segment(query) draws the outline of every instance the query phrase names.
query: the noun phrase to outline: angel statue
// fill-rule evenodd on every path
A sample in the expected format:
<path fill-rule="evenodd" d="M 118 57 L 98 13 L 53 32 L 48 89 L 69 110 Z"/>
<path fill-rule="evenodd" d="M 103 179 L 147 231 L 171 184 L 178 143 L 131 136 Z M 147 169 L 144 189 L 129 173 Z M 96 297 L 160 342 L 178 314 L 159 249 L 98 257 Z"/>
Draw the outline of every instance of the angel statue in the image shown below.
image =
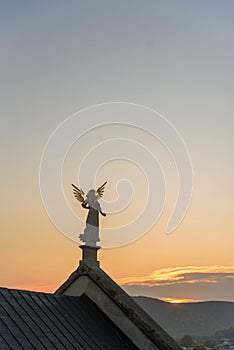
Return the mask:
<path fill-rule="evenodd" d="M 88 246 L 96 246 L 96 242 L 100 241 L 99 236 L 99 212 L 103 216 L 107 216 L 102 211 L 100 204 L 98 201 L 103 195 L 105 186 L 107 182 L 106 182 L 95 191 L 94 189 L 89 190 L 86 196 L 86 199 L 84 198 L 85 194 L 83 190 L 78 188 L 72 183 L 73 188 L 73 192 L 76 199 L 81 202 L 81 206 L 86 209 L 89 209 L 89 211 L 86 222 L 86 226 L 84 231 L 85 232 L 79 235 L 80 240 L 84 242 Z"/>

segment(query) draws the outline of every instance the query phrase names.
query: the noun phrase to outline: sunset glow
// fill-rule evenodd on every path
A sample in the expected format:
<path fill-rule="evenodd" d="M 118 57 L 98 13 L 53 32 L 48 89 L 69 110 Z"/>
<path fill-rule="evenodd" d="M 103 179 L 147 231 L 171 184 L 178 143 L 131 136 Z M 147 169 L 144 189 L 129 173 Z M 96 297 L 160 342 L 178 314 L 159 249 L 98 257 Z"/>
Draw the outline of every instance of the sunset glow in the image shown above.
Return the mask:
<path fill-rule="evenodd" d="M 217 300 L 216 294 L 222 292 L 223 294 L 223 300 L 227 301 L 232 300 L 232 293 L 234 282 L 234 265 L 224 266 L 215 266 L 194 266 L 174 267 L 156 270 L 149 274 L 144 276 L 123 278 L 117 279 L 117 282 L 129 293 L 135 296 L 142 295 L 146 295 L 150 297 L 155 297 L 171 303 L 180 304 L 178 303 L 194 302 L 210 300 Z M 198 292 L 202 289 L 204 292 Z"/>
<path fill-rule="evenodd" d="M 178 304 L 187 303 L 199 302 L 199 300 L 190 299 L 186 299 L 170 298 L 161 298 L 163 297 L 159 298 L 160 300 L 174 304 Z"/>

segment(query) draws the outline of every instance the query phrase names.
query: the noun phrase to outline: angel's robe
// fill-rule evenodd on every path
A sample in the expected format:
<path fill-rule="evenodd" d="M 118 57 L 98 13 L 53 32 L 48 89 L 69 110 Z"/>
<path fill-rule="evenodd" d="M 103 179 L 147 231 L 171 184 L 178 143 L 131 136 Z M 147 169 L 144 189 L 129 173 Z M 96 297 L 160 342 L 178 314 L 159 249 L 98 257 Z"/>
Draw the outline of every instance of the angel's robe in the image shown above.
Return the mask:
<path fill-rule="evenodd" d="M 86 222 L 86 226 L 83 234 L 80 234 L 79 238 L 82 241 L 88 246 L 96 246 L 96 242 L 100 242 L 99 233 L 99 213 L 101 210 L 100 204 L 96 201 L 88 204 L 82 204 L 82 208 L 89 209 L 89 211 Z"/>

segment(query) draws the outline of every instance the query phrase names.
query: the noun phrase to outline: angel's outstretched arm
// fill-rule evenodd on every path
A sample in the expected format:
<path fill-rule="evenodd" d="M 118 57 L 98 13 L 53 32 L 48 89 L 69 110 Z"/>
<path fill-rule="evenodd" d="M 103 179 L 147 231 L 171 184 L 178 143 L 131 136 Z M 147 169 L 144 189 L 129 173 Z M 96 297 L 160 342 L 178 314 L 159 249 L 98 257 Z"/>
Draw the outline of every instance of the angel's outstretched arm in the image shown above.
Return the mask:
<path fill-rule="evenodd" d="M 86 209 L 90 209 L 90 206 L 86 203 L 82 203 L 81 206 Z"/>

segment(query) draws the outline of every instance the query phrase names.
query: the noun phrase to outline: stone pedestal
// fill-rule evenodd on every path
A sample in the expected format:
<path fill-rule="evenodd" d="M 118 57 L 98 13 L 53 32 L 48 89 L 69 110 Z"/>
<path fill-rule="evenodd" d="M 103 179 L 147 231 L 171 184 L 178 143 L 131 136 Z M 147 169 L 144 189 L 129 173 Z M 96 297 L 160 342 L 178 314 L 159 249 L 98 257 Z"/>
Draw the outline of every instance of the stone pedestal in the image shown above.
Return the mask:
<path fill-rule="evenodd" d="M 89 265 L 93 267 L 99 267 L 99 262 L 97 259 L 97 251 L 102 247 L 98 246 L 93 246 L 95 247 L 84 245 L 80 245 L 82 246 L 78 246 L 82 249 L 82 260 L 80 261 L 80 265 L 84 264 Z"/>

